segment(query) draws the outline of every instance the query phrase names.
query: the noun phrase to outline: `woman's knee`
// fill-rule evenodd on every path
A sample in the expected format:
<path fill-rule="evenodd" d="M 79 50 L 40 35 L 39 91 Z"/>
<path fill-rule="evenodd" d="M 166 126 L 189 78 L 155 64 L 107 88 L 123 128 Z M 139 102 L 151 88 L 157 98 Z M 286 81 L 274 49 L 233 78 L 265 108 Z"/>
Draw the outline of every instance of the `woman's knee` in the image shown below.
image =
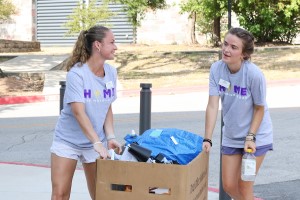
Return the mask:
<path fill-rule="evenodd" d="M 223 188 L 226 193 L 232 197 L 236 197 L 239 196 L 239 193 L 237 189 L 237 184 L 236 184 L 232 182 L 223 181 Z"/>
<path fill-rule="evenodd" d="M 56 181 L 52 181 L 52 191 L 51 200 L 61 200 L 70 199 L 71 189 L 71 185 L 69 184 L 63 184 Z"/>
<path fill-rule="evenodd" d="M 69 200 L 70 198 L 70 191 L 56 188 L 55 190 L 55 187 L 52 191 L 52 195 L 51 200 Z"/>

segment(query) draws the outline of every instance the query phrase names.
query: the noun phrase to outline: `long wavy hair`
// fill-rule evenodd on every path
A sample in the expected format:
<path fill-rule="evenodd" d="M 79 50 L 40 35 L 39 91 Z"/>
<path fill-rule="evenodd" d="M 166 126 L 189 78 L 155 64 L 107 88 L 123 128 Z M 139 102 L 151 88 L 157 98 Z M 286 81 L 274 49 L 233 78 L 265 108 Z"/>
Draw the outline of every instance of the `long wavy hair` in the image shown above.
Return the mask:
<path fill-rule="evenodd" d="M 93 50 L 92 46 L 94 41 L 97 41 L 102 42 L 103 38 L 107 35 L 106 34 L 110 29 L 106 27 L 97 25 L 90 28 L 91 29 L 81 31 L 75 44 L 73 49 L 72 54 L 68 62 L 66 67 L 68 72 L 76 63 L 80 62 L 80 66 L 84 63 L 89 59 L 92 54 L 92 50 Z"/>
<path fill-rule="evenodd" d="M 251 54 L 253 54 L 254 50 L 254 36 L 249 32 L 241 28 L 231 28 L 227 33 L 226 35 L 229 34 L 235 35 L 236 36 L 242 40 L 243 46 L 242 52 L 245 56 L 242 58 L 245 60 L 247 60 L 251 58 Z"/>

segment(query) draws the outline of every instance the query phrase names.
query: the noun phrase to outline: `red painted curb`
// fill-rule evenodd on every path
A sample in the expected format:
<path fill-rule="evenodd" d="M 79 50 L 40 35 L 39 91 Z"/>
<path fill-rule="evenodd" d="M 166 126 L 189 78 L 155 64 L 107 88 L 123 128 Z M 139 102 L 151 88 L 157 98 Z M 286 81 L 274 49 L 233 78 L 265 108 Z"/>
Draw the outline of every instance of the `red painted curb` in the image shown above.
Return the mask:
<path fill-rule="evenodd" d="M 39 167 L 46 168 L 50 168 L 50 166 L 44 165 L 35 164 L 25 163 L 11 162 L 0 162 L 0 164 L 15 165 L 19 165 L 33 167 Z"/>
<path fill-rule="evenodd" d="M 5 97 L 1 97 L 0 100 L 0 105 L 9 104 L 16 104 L 27 103 L 40 102 L 45 101 L 45 96 L 39 95 L 41 96 L 21 96 Z"/>
<path fill-rule="evenodd" d="M 50 169 L 51 167 L 52 166 L 37 164 L 26 163 L 12 162 L 0 162 L 0 164 L 13 165 L 19 165 L 29 167 L 35 167 L 46 168 Z M 77 167 L 76 166 L 76 170 L 83 170 L 83 168 Z"/>
<path fill-rule="evenodd" d="M 49 101 L 58 101 L 60 97 L 59 98 L 59 94 L 53 94 L 51 95 L 47 95 L 25 96 L 14 96 L 0 97 L 0 105 L 13 104 L 31 103 Z M 203 86 L 201 85 L 195 85 L 197 86 L 192 86 L 168 88 L 151 88 L 151 90 L 153 95 L 164 95 L 181 94 L 193 92 L 199 92 L 208 91 L 208 85 Z M 289 79 L 285 80 L 280 80 L 272 81 L 272 80 L 267 82 L 267 86 L 269 87 L 273 87 L 291 85 L 299 85 L 300 83 L 300 79 Z M 140 90 L 142 89 L 135 89 L 133 90 L 118 90 L 118 96 L 123 97 L 133 97 L 141 95 L 140 94 Z"/>
<path fill-rule="evenodd" d="M 51 101 L 55 101 L 59 100 L 59 95 L 55 94 L 51 95 L 44 95 L 26 96 L 14 96 L 0 97 L 0 105 L 13 104 L 31 103 L 40 102 Z"/>
<path fill-rule="evenodd" d="M 284 79 L 282 80 L 273 80 L 267 81 L 267 86 L 271 87 L 275 86 L 279 86 L 294 85 L 299 85 L 300 83 L 300 79 Z"/>

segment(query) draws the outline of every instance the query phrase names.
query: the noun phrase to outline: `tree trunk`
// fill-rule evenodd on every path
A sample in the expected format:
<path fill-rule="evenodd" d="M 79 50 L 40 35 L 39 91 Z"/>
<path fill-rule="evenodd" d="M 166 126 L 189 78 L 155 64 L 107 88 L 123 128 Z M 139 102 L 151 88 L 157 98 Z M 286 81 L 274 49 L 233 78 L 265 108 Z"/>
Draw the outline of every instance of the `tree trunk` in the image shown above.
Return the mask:
<path fill-rule="evenodd" d="M 219 44 L 221 41 L 221 28 L 220 23 L 221 17 L 215 17 L 214 20 L 214 28 L 213 33 L 214 31 L 214 37 L 213 42 L 214 40 L 214 46 L 219 46 Z"/>
<path fill-rule="evenodd" d="M 135 25 L 133 28 L 133 44 L 137 44 L 137 28 Z"/>
<path fill-rule="evenodd" d="M 194 12 L 190 14 L 188 20 L 188 33 L 187 31 L 188 39 L 187 37 L 188 41 L 188 44 L 198 44 L 198 42 L 196 38 L 196 13 Z"/>
<path fill-rule="evenodd" d="M 193 12 L 191 15 L 191 38 L 192 44 L 198 44 L 198 42 L 196 38 L 196 12 Z"/>
<path fill-rule="evenodd" d="M 136 13 L 134 14 L 135 18 L 134 16 L 132 23 L 133 21 L 132 25 L 133 23 L 133 44 L 137 44 L 137 28 L 139 24 L 138 19 L 138 13 Z"/>
<path fill-rule="evenodd" d="M 221 17 L 216 15 L 214 17 L 213 32 L 214 36 L 213 37 L 213 42 L 214 46 L 219 46 L 219 45 L 221 41 L 221 24 L 220 26 Z M 221 10 L 220 5 L 217 1 L 218 0 L 214 0 L 214 7 L 215 11 Z"/>

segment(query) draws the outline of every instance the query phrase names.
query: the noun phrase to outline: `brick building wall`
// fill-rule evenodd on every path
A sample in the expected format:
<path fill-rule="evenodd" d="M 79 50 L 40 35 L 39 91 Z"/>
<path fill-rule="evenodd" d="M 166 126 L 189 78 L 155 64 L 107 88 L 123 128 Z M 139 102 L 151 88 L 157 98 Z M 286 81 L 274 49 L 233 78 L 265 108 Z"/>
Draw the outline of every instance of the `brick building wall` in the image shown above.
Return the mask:
<path fill-rule="evenodd" d="M 37 52 L 41 50 L 39 42 L 29 41 L 8 40 L 6 40 L 0 39 L 0 53 L 18 52 Z"/>

